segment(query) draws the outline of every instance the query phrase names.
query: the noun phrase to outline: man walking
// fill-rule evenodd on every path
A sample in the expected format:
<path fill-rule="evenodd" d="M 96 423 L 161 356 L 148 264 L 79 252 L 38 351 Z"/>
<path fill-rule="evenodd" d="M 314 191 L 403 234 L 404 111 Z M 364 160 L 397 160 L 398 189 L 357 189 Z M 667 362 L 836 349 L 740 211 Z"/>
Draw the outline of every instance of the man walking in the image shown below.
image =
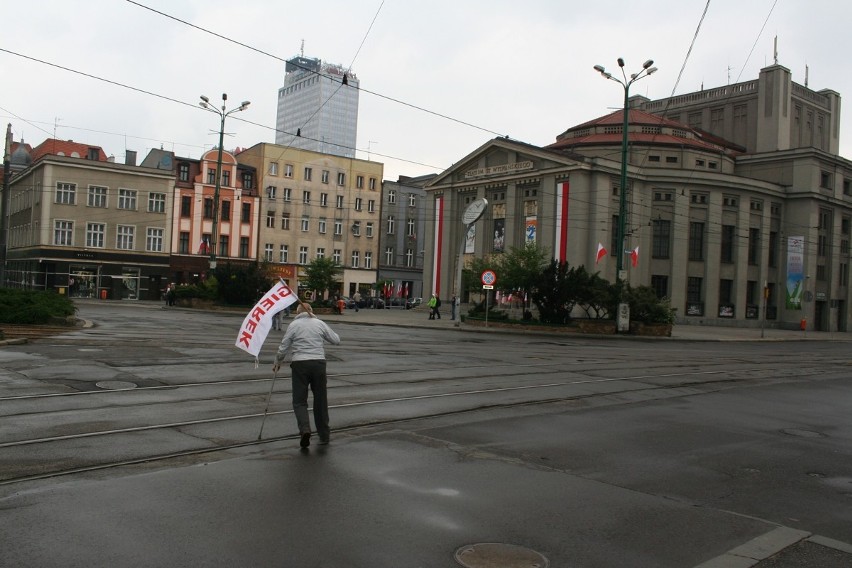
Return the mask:
<path fill-rule="evenodd" d="M 326 364 L 324 341 L 337 346 L 340 342 L 340 338 L 327 324 L 315 317 L 309 305 L 300 303 L 295 317 L 288 327 L 277 352 L 272 370 L 277 373 L 281 363 L 289 357 L 291 370 L 293 408 L 300 434 L 300 447 L 305 448 L 310 445 L 311 431 L 307 401 L 309 388 L 313 395 L 313 411 L 315 427 L 322 445 L 329 444 L 330 432 L 328 408 Z"/>

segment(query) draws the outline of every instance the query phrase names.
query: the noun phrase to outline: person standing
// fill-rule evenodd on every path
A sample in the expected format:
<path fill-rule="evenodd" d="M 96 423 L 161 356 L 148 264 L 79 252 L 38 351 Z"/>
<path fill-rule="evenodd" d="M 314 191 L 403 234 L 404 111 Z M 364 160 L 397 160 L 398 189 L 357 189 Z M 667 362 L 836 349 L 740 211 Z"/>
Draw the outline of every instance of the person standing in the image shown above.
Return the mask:
<path fill-rule="evenodd" d="M 273 366 L 273 371 L 277 372 L 282 362 L 289 358 L 291 371 L 293 409 L 300 435 L 300 446 L 305 449 L 310 445 L 311 429 L 307 401 L 309 388 L 313 396 L 313 406 L 314 424 L 322 446 L 330 442 L 330 432 L 327 393 L 327 380 L 324 344 L 340 345 L 340 338 L 327 324 L 314 316 L 311 306 L 300 303 L 295 317 L 288 327 L 278 349 Z"/>
<path fill-rule="evenodd" d="M 429 320 L 435 320 L 436 307 L 437 299 L 435 294 L 433 293 L 426 305 L 429 307 Z"/>
<path fill-rule="evenodd" d="M 356 291 L 353 296 L 353 299 L 355 307 L 355 311 L 358 312 L 360 307 L 361 295 L 359 291 Z"/>
<path fill-rule="evenodd" d="M 451 299 L 451 320 L 455 320 L 458 301 L 457 297 L 454 294 Z"/>

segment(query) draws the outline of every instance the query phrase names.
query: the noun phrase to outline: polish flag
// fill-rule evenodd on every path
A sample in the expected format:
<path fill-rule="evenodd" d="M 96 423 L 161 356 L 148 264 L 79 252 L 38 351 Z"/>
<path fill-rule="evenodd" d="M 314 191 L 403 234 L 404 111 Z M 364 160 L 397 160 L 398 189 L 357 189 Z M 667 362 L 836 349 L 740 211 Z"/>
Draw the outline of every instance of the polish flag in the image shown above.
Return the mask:
<path fill-rule="evenodd" d="M 406 298 L 408 297 L 408 286 L 406 281 L 403 286 L 403 297 Z"/>
<path fill-rule="evenodd" d="M 638 265 L 639 253 L 639 248 L 637 245 L 637 247 L 630 251 L 629 250 L 629 254 L 631 259 L 631 264 L 634 268 Z"/>
<path fill-rule="evenodd" d="M 607 255 L 607 251 L 601 243 L 599 242 L 597 246 L 596 259 L 595 265 L 596 264 L 597 265 L 601 260 L 603 258 Z"/>

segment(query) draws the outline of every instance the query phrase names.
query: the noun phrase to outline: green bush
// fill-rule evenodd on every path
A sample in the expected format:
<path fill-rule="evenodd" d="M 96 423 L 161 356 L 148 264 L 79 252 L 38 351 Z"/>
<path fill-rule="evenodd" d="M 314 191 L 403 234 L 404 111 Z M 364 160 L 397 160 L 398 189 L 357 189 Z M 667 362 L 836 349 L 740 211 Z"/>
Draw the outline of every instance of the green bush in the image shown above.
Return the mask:
<path fill-rule="evenodd" d="M 630 307 L 630 319 L 648 324 L 670 324 L 674 323 L 675 315 L 675 309 L 671 308 L 668 298 L 659 299 L 654 291 L 651 287 L 645 286 L 632 287 L 628 285 L 625 289 L 625 298 L 628 302 Z"/>
<path fill-rule="evenodd" d="M 58 294 L 52 291 L 35 291 L 5 288 L 0 288 L 0 323 L 15 324 L 46 324 L 58 318 L 65 318 L 75 315 L 76 309 L 72 302 L 67 296 Z"/>

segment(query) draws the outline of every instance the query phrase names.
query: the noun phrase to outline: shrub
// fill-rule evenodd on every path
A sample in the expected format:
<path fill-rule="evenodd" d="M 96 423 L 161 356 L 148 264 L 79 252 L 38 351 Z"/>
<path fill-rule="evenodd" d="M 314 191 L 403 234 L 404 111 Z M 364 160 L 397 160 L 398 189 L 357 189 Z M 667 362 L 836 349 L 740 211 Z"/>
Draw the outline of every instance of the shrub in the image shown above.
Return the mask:
<path fill-rule="evenodd" d="M 44 324 L 58 318 L 67 318 L 76 314 L 76 309 L 72 302 L 67 296 L 58 294 L 52 291 L 36 291 L 4 288 L 0 288 L 0 323 L 17 324 Z"/>
<path fill-rule="evenodd" d="M 634 288 L 628 285 L 625 289 L 625 298 L 628 302 L 630 306 L 630 319 L 633 321 L 638 321 L 649 324 L 673 324 L 675 316 L 675 310 L 670 305 L 668 298 L 659 299 L 653 289 L 647 286 L 641 286 Z"/>

